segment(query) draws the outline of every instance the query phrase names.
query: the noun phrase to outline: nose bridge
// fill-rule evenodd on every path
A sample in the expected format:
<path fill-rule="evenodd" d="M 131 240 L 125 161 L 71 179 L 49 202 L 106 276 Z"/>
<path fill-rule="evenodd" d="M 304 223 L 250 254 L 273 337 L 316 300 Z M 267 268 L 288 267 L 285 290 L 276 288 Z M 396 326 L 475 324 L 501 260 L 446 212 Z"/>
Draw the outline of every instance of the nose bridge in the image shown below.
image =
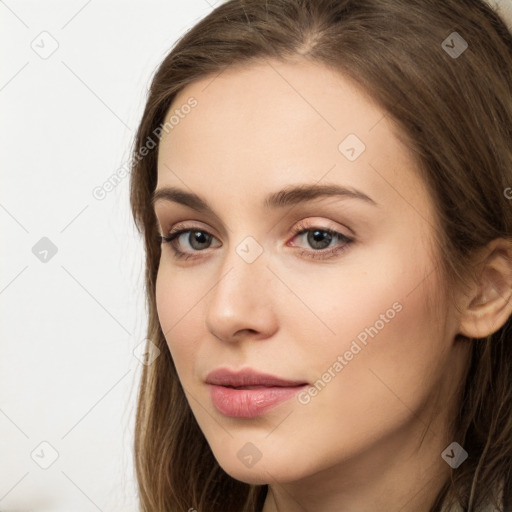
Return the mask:
<path fill-rule="evenodd" d="M 213 291 L 213 295 L 220 299 L 235 298 L 239 301 L 255 303 L 263 290 L 260 289 L 265 277 L 269 272 L 266 266 L 265 252 L 262 245 L 252 236 L 247 236 L 239 243 L 230 247 L 225 256 L 219 276 L 219 280 Z"/>
<path fill-rule="evenodd" d="M 273 322 L 271 290 L 268 285 L 270 273 L 266 266 L 267 260 L 263 246 L 253 236 L 247 236 L 237 244 L 230 247 L 226 253 L 218 274 L 218 279 L 209 297 L 206 315 L 206 324 L 209 330 L 217 337 L 223 339 L 229 339 L 237 332 L 241 330 L 267 331 Z"/>

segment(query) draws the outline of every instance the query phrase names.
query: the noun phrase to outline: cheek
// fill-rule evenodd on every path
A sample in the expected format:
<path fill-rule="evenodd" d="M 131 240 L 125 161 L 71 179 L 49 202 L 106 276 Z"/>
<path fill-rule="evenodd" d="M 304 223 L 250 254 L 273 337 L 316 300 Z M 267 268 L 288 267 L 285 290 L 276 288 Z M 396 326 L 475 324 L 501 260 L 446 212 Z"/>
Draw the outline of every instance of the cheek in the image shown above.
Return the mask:
<path fill-rule="evenodd" d="M 318 404 L 323 403 L 333 419 L 353 428 L 371 428 L 367 422 L 369 410 L 376 421 L 375 426 L 403 421 L 414 410 L 421 410 L 437 382 L 448 368 L 449 334 L 443 332 L 444 321 L 431 310 L 428 302 L 439 286 L 439 275 L 426 253 L 419 249 L 411 249 L 398 255 L 393 251 L 383 251 L 365 264 L 360 259 L 361 267 L 352 271 L 345 269 L 337 282 L 324 283 L 328 293 L 308 295 L 318 315 L 336 333 L 309 339 L 300 358 L 310 363 L 310 379 L 318 383 Z M 337 406 L 329 408 L 329 403 Z"/>
<path fill-rule="evenodd" d="M 189 277 L 185 277 L 185 272 L 180 276 L 178 268 L 171 269 L 170 265 L 164 265 L 160 267 L 157 275 L 155 296 L 158 318 L 181 380 L 191 378 L 182 369 L 190 366 L 198 349 L 197 328 L 204 324 L 204 314 L 201 310 L 201 299 L 204 294 L 204 290 L 194 287 L 194 284 Z"/>
<path fill-rule="evenodd" d="M 354 341 L 364 348 L 381 346 L 389 350 L 398 345 L 413 346 L 411 336 L 423 336 L 427 330 L 432 334 L 432 315 L 427 306 L 427 299 L 437 286 L 435 274 L 425 279 L 434 266 L 425 253 L 417 249 L 397 252 L 394 245 L 390 244 L 377 249 L 360 250 L 354 258 L 348 258 L 339 265 L 330 269 L 323 269 L 314 275 L 314 279 L 305 279 L 302 273 L 293 269 L 281 275 L 295 294 L 280 302 L 276 307 L 281 320 L 286 322 L 284 329 L 294 333 L 294 340 L 303 340 L 296 348 L 302 352 L 302 361 L 315 361 L 324 365 L 330 360 L 350 349 Z M 316 371 L 319 365 L 312 364 Z"/>

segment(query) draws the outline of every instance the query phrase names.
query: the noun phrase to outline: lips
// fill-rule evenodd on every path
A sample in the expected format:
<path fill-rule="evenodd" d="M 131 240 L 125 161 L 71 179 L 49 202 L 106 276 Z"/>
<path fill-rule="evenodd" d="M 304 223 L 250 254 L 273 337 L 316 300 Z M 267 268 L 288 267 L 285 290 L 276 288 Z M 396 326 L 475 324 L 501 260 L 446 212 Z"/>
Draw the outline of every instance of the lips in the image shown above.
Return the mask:
<path fill-rule="evenodd" d="M 309 384 L 305 381 L 289 380 L 248 369 L 237 372 L 226 369 L 219 369 L 209 373 L 205 380 L 210 389 L 210 393 L 213 404 L 217 410 L 226 416 L 240 418 L 252 418 L 263 414 L 272 408 L 291 398 Z"/>
<path fill-rule="evenodd" d="M 228 387 L 238 388 L 247 387 L 292 387 L 307 384 L 305 381 L 299 381 L 287 380 L 268 374 L 257 372 L 251 369 L 246 369 L 236 372 L 226 369 L 219 369 L 210 373 L 206 378 L 206 383 L 211 384 Z"/>

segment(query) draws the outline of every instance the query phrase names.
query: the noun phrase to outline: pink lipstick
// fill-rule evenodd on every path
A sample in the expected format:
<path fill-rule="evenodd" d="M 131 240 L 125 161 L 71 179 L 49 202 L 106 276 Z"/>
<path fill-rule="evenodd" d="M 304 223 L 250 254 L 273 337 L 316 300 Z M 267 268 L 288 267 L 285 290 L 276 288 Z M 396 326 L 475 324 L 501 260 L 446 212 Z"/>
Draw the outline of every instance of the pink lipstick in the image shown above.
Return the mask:
<path fill-rule="evenodd" d="M 287 380 L 271 375 L 257 372 L 251 369 L 246 369 L 236 372 L 222 368 L 209 373 L 205 381 L 209 386 L 211 398 L 216 409 L 226 416 L 240 418 L 253 418 L 259 416 L 283 402 L 291 398 L 308 384 L 307 382 Z"/>

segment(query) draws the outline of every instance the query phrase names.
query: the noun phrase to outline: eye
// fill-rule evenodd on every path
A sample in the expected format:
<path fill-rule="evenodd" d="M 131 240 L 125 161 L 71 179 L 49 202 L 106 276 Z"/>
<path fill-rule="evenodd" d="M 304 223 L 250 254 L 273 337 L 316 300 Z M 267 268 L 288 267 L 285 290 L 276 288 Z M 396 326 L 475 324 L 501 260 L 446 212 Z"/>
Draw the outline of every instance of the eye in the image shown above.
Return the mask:
<path fill-rule="evenodd" d="M 176 258 L 183 258 L 187 259 L 194 255 L 189 252 L 199 252 L 209 248 L 212 241 L 215 237 L 203 229 L 191 227 L 185 227 L 181 224 L 177 224 L 170 232 L 168 236 L 158 236 L 158 240 L 162 243 L 169 244 Z M 191 250 L 182 251 L 183 243 L 188 244 Z"/>
<path fill-rule="evenodd" d="M 355 240 L 351 237 L 330 228 L 317 226 L 311 226 L 301 223 L 293 231 L 293 239 L 302 237 L 306 239 L 306 243 L 313 249 L 300 251 L 301 256 L 317 259 L 325 259 L 333 257 L 346 250 Z M 182 224 L 178 224 L 170 231 L 168 236 L 158 236 L 158 241 L 163 244 L 168 244 L 172 250 L 175 258 L 180 259 L 187 259 L 199 256 L 198 253 L 210 248 L 212 241 L 216 238 L 207 231 L 198 227 L 187 227 Z"/>
<path fill-rule="evenodd" d="M 348 249 L 351 244 L 355 241 L 354 238 L 346 236 L 344 234 L 329 228 L 317 226 L 310 226 L 302 223 L 294 229 L 294 238 L 305 237 L 307 244 L 314 249 L 310 250 L 301 251 L 301 256 L 305 256 L 318 259 L 324 259 L 333 257 Z M 338 244 L 330 248 L 332 242 L 338 242 Z"/>

